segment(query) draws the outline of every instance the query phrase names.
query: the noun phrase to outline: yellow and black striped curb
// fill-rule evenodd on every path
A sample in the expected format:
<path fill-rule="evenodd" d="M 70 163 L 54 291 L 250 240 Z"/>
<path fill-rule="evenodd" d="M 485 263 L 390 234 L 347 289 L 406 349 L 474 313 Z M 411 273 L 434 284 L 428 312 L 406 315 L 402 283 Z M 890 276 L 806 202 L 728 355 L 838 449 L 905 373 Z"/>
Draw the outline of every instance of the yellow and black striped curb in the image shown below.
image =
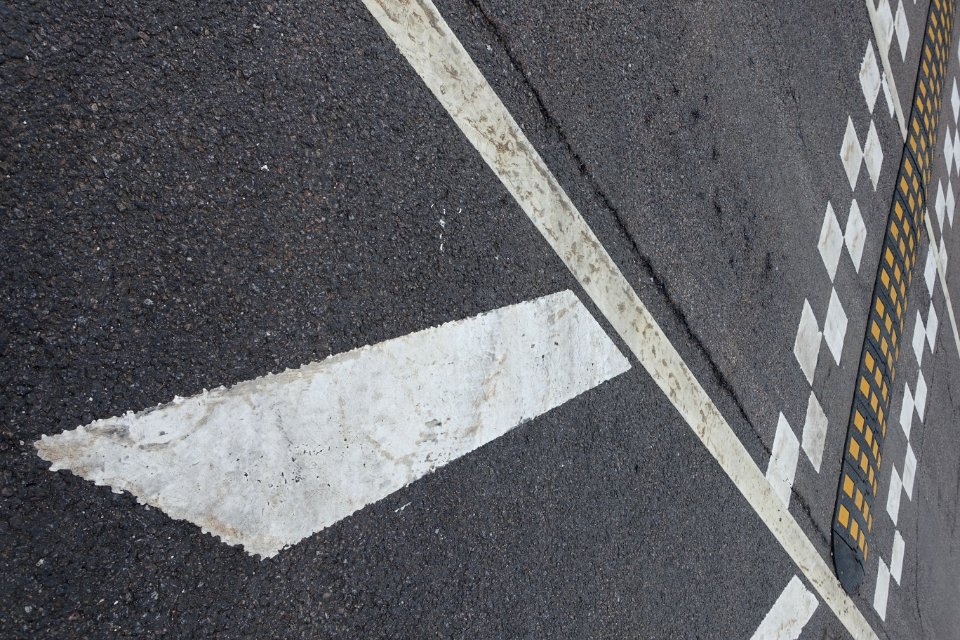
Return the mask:
<path fill-rule="evenodd" d="M 878 486 L 884 443 L 890 418 L 889 413 L 906 314 L 907 292 L 912 280 L 925 214 L 927 189 L 930 184 L 945 75 L 948 69 L 956 5 L 948 0 L 932 0 L 929 10 L 906 140 L 897 177 L 869 312 L 845 445 L 832 529 L 832 542 L 835 571 L 847 593 L 855 593 L 863 580 L 865 563 L 871 554 L 869 535 L 874 525 L 874 502 Z"/>

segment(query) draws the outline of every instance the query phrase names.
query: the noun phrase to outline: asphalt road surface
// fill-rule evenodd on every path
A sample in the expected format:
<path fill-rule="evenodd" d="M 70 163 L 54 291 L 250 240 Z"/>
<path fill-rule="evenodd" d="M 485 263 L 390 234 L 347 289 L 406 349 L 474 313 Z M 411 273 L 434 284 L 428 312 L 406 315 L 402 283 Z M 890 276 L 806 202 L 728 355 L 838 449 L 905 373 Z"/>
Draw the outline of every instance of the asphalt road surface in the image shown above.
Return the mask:
<path fill-rule="evenodd" d="M 389 0 L 135 3 L 94 1 L 0 3 L 0 384 L 0 638 L 960 638 L 960 337 L 956 332 L 960 245 L 953 212 L 960 195 L 960 28 L 944 29 L 942 89 L 922 232 L 909 286 L 888 420 L 867 527 L 864 583 L 847 595 L 833 574 L 831 534 L 861 356 L 914 96 L 919 95 L 930 15 L 953 16 L 952 0 L 775 3 L 662 1 Z"/>

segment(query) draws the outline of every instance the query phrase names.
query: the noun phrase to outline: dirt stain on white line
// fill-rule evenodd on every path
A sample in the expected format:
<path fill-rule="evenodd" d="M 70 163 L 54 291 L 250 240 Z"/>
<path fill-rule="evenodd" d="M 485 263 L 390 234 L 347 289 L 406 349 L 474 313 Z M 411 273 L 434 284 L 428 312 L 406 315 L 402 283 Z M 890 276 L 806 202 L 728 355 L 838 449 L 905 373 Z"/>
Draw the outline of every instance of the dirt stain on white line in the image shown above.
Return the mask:
<path fill-rule="evenodd" d="M 98 421 L 54 436 L 44 436 L 36 445 L 40 457 L 52 463 L 51 470 L 66 469 L 97 484 L 132 493 L 141 503 L 159 508 L 173 518 L 187 520 L 228 543 L 242 545 L 248 552 L 268 557 L 370 504 L 630 368 L 629 363 L 572 291 L 565 291 L 334 356 L 310 365 L 174 401 L 151 410 Z"/>

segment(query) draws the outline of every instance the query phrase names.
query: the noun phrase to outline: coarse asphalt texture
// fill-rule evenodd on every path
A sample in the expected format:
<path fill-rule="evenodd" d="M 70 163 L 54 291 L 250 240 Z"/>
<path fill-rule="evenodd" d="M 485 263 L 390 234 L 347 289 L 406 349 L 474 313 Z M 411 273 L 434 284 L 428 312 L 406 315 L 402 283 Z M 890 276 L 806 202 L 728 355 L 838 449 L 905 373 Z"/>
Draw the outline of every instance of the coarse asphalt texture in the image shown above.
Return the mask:
<path fill-rule="evenodd" d="M 65 472 L 51 473 L 32 445 L 40 436 L 266 374 L 564 289 L 575 291 L 613 337 L 609 326 L 360 2 L 180 2 L 153 6 L 92 1 L 0 4 L 0 208 L 3 212 L 0 313 L 0 636 L 16 638 L 185 637 L 347 638 L 750 637 L 797 568 L 640 365 L 300 543 L 269 560 L 258 560 L 183 522 Z M 807 298 L 822 317 L 833 287 L 844 301 L 849 326 L 840 367 L 823 347 L 814 387 L 831 422 L 819 474 L 801 454 L 790 510 L 825 559 L 857 357 L 902 139 L 880 96 L 873 116 L 865 108 L 856 75 L 872 30 L 863 4 L 815 1 L 787 7 L 750 3 L 443 0 L 436 5 L 753 457 L 765 470 L 781 410 L 800 434 L 810 388 L 791 353 L 801 307 Z M 855 602 L 881 637 L 949 637 L 957 627 L 959 447 L 956 437 L 960 371 L 940 291 L 942 328 L 930 370 L 929 419 L 910 437 L 920 462 L 912 509 L 900 515 L 909 557 L 883 621 L 872 608 L 875 565 Z M 844 226 L 852 195 L 837 154 L 849 114 L 862 138 L 874 121 L 886 156 L 877 189 L 862 171 L 855 194 L 869 231 L 859 271 L 846 255 L 832 283 L 815 246 L 828 199 Z M 841 624 L 822 602 L 802 637 L 846 637 Z M 912 94 L 920 36 L 916 25 L 908 54 L 894 71 L 902 97 Z M 893 524 L 885 523 L 874 532 L 888 554 Z"/>

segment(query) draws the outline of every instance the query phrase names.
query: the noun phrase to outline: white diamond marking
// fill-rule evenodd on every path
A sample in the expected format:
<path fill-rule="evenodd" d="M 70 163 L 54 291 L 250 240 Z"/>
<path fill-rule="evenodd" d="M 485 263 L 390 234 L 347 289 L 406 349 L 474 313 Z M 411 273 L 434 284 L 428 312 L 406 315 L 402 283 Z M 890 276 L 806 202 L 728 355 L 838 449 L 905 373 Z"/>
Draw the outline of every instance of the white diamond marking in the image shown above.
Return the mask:
<path fill-rule="evenodd" d="M 812 385 L 819 353 L 822 334 L 819 329 L 817 321 L 809 302 L 805 299 L 794 347 L 794 354 L 808 382 Z"/>
<path fill-rule="evenodd" d="M 832 283 L 836 273 L 839 259 L 843 244 L 843 234 L 831 203 L 828 201 L 818 243 L 818 249 Z"/>
<path fill-rule="evenodd" d="M 848 115 L 848 121 L 842 142 L 840 155 L 851 189 L 855 190 L 861 163 L 863 159 L 863 151 L 860 145 L 852 120 Z"/>
<path fill-rule="evenodd" d="M 824 337 L 830 351 L 837 365 L 840 364 L 846 328 L 847 328 L 848 319 L 835 289 L 832 289 L 824 329 Z"/>
<path fill-rule="evenodd" d="M 875 190 L 878 184 L 881 168 L 883 158 L 883 154 L 879 138 L 873 121 L 871 121 L 865 144 L 863 148 L 863 153 L 868 173 Z"/>
<path fill-rule="evenodd" d="M 866 229 L 857 200 L 852 200 L 847 222 L 846 230 L 844 234 L 844 241 L 853 263 L 856 270 L 858 273 L 866 238 Z"/>
<path fill-rule="evenodd" d="M 881 86 L 881 77 L 873 47 L 872 42 L 868 41 L 866 51 L 860 69 L 860 85 L 869 110 L 872 115 L 875 105 Z"/>

